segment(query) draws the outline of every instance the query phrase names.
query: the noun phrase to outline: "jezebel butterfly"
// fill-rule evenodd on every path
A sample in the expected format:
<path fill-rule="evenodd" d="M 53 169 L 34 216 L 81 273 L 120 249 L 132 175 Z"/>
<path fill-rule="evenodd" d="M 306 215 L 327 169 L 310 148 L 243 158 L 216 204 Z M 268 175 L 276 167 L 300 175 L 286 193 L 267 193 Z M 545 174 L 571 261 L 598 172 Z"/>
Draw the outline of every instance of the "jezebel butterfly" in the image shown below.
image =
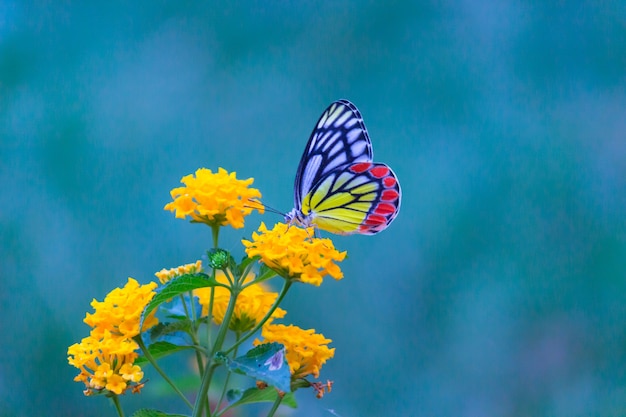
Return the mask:
<path fill-rule="evenodd" d="M 373 235 L 388 227 L 398 214 L 401 200 L 401 190 L 397 178 L 389 166 L 383 163 L 374 163 L 371 142 L 359 110 L 349 100 L 338 100 L 331 104 L 323 113 L 317 123 L 308 141 L 297 170 L 294 189 L 294 209 L 285 216 L 286 222 L 294 222 L 305 227 L 314 226 L 326 231 L 341 235 L 358 234 Z"/>

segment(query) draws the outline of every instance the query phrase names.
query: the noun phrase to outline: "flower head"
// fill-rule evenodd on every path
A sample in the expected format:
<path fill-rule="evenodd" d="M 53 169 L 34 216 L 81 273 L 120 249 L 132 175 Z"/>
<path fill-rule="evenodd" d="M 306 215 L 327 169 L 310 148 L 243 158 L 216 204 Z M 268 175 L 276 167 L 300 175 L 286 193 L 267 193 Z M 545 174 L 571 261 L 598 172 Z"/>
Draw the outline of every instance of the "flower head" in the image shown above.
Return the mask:
<path fill-rule="evenodd" d="M 137 386 L 143 377 L 143 371 L 134 362 L 138 355 L 135 351 L 137 347 L 136 343 L 129 339 L 121 341 L 117 338 L 111 338 L 109 334 L 100 339 L 92 336 L 86 337 L 79 343 L 73 345 L 68 348 L 68 360 L 70 364 L 78 368 L 80 372 L 74 380 L 85 384 L 87 388 L 85 394 L 90 395 L 97 391 L 106 390 L 119 395 L 125 392 L 127 388 L 133 388 Z"/>
<path fill-rule="evenodd" d="M 106 330 L 114 336 L 130 339 L 140 333 L 139 324 L 144 307 L 148 304 L 155 294 L 154 289 L 158 286 L 154 282 L 141 286 L 135 279 L 129 278 L 127 284 L 122 288 L 113 289 L 101 303 L 94 299 L 91 304 L 95 311 L 93 314 L 87 313 L 84 322 L 93 328 L 91 334 L 96 337 L 103 335 Z M 144 319 L 142 331 L 159 323 L 154 315 L 156 311 Z"/>
<path fill-rule="evenodd" d="M 196 171 L 195 175 L 187 175 L 180 180 L 185 186 L 172 189 L 171 194 L 173 201 L 167 204 L 164 208 L 173 212 L 177 218 L 184 218 L 188 216 L 195 222 L 205 223 L 211 226 L 219 226 L 230 225 L 235 229 L 244 227 L 244 217 L 250 214 L 254 208 L 263 213 L 264 207 L 254 199 L 262 197 L 258 189 L 248 187 L 253 183 L 254 179 L 238 180 L 235 172 L 229 173 L 221 167 L 216 174 L 209 169 L 202 168 Z"/>
<path fill-rule="evenodd" d="M 199 260 L 194 263 L 186 264 L 175 268 L 167 269 L 163 269 L 155 274 L 155 275 L 163 285 L 174 278 L 187 274 L 194 274 L 202 271 L 202 262 Z"/>
<path fill-rule="evenodd" d="M 247 331 L 253 328 L 266 315 L 277 298 L 278 294 L 267 290 L 263 284 L 253 284 L 244 288 L 237 298 L 233 315 L 229 324 L 229 329 L 240 332 Z M 214 322 L 218 325 L 222 323 L 226 311 L 231 297 L 230 290 L 220 286 L 210 287 L 196 289 L 194 292 L 202 306 L 202 315 L 205 316 L 209 314 L 209 306 L 211 298 L 211 291 L 214 291 L 212 317 Z M 281 318 L 285 316 L 286 311 L 280 308 L 276 308 L 269 320 L 263 325 L 267 325 L 275 318 Z M 216 274 L 217 281 L 223 283 L 229 283 L 223 271 L 218 271 Z M 246 284 L 254 279 L 254 275 L 250 274 L 245 281 Z"/>
<path fill-rule="evenodd" d="M 335 348 L 328 348 L 327 346 L 332 340 L 326 338 L 321 334 L 316 334 L 314 329 L 305 330 L 293 325 L 271 324 L 262 328 L 263 341 L 255 340 L 254 344 L 277 342 L 285 346 L 286 354 L 286 358 L 293 378 L 302 378 L 310 374 L 318 378 L 321 367 L 326 361 L 334 356 Z"/>
<path fill-rule="evenodd" d="M 87 313 L 84 320 L 92 329 L 89 336 L 68 348 L 68 362 L 79 369 L 80 373 L 76 376 L 75 380 L 86 384 L 86 395 L 105 390 L 119 395 L 125 392 L 127 388 L 132 388 L 135 393 L 143 385 L 139 383 L 144 376 L 140 367 L 134 364 L 137 354 L 138 344 L 132 339 L 140 333 L 139 329 L 141 314 L 144 308 L 155 295 L 154 289 L 158 284 L 139 285 L 136 280 L 129 278 L 124 288 L 117 288 L 110 292 L 102 302 L 93 300 L 91 304 L 95 310 L 93 314 Z M 159 323 L 152 313 L 144 319 L 143 331 Z"/>
<path fill-rule="evenodd" d="M 278 223 L 269 231 L 263 222 L 259 228 L 259 233 L 253 232 L 252 241 L 242 240 L 248 257 L 260 256 L 262 262 L 285 278 L 318 286 L 322 283 L 323 277 L 329 275 L 336 279 L 340 279 L 344 276 L 336 263 L 341 261 L 346 257 L 346 252 L 340 252 L 335 249 L 331 240 L 311 237 L 313 233 L 313 228 L 302 229 L 295 226 Z"/>

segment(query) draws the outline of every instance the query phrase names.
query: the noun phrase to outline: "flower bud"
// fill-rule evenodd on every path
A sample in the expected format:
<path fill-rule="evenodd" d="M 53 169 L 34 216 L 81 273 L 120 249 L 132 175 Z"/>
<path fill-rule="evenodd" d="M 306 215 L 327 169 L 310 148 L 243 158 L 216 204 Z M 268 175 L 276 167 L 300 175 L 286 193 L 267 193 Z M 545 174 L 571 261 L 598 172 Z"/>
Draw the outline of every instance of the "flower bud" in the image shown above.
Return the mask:
<path fill-rule="evenodd" d="M 230 255 L 228 251 L 219 248 L 215 248 L 207 252 L 208 258 L 208 264 L 211 268 L 221 270 L 225 269 L 229 265 Z"/>

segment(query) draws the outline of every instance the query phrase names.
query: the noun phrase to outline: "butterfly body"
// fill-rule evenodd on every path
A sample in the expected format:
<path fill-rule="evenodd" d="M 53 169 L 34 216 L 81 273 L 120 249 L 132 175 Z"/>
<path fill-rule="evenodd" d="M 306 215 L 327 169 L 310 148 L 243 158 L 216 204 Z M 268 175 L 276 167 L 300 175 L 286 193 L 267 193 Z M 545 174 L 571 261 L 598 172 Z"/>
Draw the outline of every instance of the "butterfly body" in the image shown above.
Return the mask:
<path fill-rule="evenodd" d="M 359 111 L 352 103 L 346 100 L 340 100 L 331 104 L 320 117 L 308 141 L 297 171 L 294 190 L 294 209 L 286 215 L 285 220 L 290 223 L 294 222 L 304 227 L 315 226 L 323 230 L 338 234 L 375 234 L 385 229 L 395 218 L 400 208 L 401 194 L 400 185 L 393 171 L 386 164 L 373 162 L 373 155 L 371 142 Z"/>

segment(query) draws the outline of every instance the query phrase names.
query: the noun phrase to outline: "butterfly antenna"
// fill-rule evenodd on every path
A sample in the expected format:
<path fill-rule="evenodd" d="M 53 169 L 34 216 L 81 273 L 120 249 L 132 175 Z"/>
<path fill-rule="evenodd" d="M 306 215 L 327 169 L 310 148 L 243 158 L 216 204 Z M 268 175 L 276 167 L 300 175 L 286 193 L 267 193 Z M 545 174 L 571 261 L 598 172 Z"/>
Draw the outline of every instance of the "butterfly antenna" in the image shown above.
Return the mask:
<path fill-rule="evenodd" d="M 259 207 L 259 206 L 263 207 L 266 211 L 273 213 L 278 214 L 284 217 L 287 215 L 281 211 L 267 205 L 261 202 L 260 200 L 256 199 L 250 199 L 250 201 L 255 203 L 259 205 L 257 206 L 252 206 L 246 205 L 245 207 L 256 209 L 260 208 Z"/>

